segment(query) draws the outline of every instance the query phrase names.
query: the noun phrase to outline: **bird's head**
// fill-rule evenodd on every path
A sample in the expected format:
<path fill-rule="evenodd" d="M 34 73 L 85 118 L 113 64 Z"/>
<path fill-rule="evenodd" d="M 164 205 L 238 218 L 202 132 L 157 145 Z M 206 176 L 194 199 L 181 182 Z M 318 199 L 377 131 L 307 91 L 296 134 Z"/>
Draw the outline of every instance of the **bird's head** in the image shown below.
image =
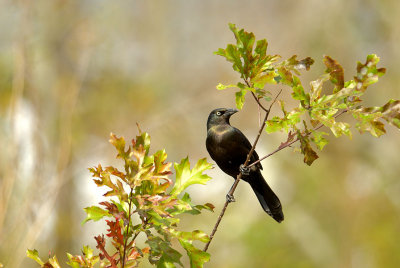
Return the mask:
<path fill-rule="evenodd" d="M 207 129 L 208 129 L 213 126 L 218 125 L 225 124 L 229 124 L 229 122 L 230 116 L 239 111 L 237 109 L 219 108 L 214 110 L 210 113 L 210 114 L 208 118 L 207 125 Z"/>

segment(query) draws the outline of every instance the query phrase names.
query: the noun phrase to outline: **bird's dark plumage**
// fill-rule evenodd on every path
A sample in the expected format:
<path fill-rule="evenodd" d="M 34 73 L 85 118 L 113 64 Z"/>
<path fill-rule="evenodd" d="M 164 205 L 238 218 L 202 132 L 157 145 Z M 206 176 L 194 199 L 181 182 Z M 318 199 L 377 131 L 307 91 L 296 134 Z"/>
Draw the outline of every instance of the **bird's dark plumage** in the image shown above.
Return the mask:
<path fill-rule="evenodd" d="M 233 109 L 220 108 L 212 111 L 208 117 L 207 126 L 207 132 L 206 147 L 211 157 L 224 172 L 235 179 L 240 172 L 239 168 L 245 161 L 252 146 L 243 133 L 238 129 L 231 126 L 229 122 L 230 116 L 239 110 Z M 283 221 L 284 217 L 280 201 L 264 179 L 260 171 L 262 167 L 260 163 L 250 168 L 250 174 L 246 176 L 242 175 L 242 179 L 250 184 L 264 210 L 272 217 L 279 222 Z M 252 155 L 250 163 L 259 159 L 258 154 L 254 151 Z"/>

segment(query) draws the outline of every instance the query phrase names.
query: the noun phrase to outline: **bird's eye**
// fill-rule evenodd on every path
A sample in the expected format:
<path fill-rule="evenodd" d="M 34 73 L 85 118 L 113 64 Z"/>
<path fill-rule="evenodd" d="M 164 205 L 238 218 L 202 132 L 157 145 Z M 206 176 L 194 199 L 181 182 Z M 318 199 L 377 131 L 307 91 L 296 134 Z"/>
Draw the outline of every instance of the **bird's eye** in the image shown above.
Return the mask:
<path fill-rule="evenodd" d="M 222 114 L 222 112 L 218 111 L 216 114 L 219 116 L 223 115 Z"/>

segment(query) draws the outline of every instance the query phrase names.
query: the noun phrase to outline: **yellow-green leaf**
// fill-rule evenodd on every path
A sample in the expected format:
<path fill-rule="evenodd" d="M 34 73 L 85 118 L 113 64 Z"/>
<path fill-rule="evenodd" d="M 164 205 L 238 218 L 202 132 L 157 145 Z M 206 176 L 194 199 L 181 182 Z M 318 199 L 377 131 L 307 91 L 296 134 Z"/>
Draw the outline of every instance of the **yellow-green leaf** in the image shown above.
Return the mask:
<path fill-rule="evenodd" d="M 39 265 L 43 266 L 44 264 L 44 262 L 40 259 L 38 255 L 38 251 L 36 249 L 30 250 L 29 249 L 26 251 L 27 257 L 28 257 L 36 261 Z"/>
<path fill-rule="evenodd" d="M 195 184 L 205 184 L 212 178 L 207 175 L 202 173 L 205 171 L 212 168 L 211 164 L 207 162 L 206 158 L 200 159 L 191 171 L 190 167 L 190 163 L 187 157 L 182 159 L 180 163 L 175 163 L 174 166 L 176 173 L 176 178 L 175 183 L 171 192 L 171 196 L 175 197 L 185 190 L 189 186 Z"/>

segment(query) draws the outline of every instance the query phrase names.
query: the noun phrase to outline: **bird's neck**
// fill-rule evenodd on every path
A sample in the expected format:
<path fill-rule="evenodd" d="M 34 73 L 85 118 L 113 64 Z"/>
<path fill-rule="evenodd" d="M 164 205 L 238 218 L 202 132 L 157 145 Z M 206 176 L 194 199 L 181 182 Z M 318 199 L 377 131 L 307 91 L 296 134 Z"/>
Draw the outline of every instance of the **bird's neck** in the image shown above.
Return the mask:
<path fill-rule="evenodd" d="M 214 127 L 220 127 L 218 126 L 227 127 L 231 127 L 230 122 L 229 124 L 229 120 L 227 121 L 215 123 L 213 122 L 208 122 L 207 125 L 207 131 Z"/>
<path fill-rule="evenodd" d="M 213 136 L 217 135 L 220 139 L 222 137 L 227 133 L 229 133 L 229 129 L 230 131 L 233 127 L 231 125 L 227 124 L 219 124 L 217 125 L 212 125 L 208 130 L 208 135 Z"/>

